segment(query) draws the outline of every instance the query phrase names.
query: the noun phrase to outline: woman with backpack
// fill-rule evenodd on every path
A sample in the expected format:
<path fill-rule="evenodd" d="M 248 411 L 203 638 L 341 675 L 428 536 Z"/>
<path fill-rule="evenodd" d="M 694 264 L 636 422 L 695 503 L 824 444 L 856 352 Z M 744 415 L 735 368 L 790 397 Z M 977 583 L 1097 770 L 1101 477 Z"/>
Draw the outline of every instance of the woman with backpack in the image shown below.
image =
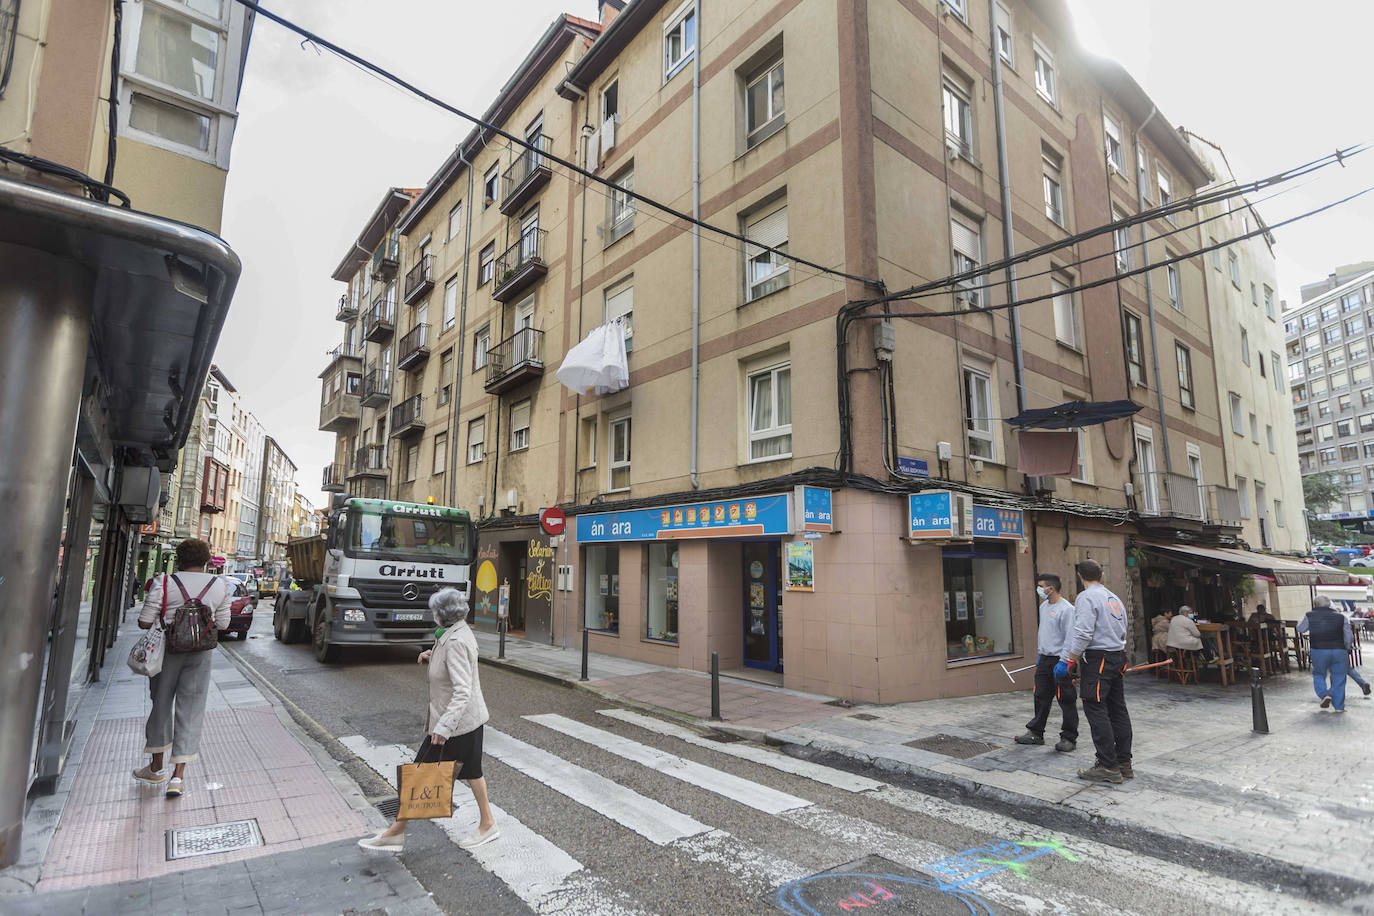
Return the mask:
<path fill-rule="evenodd" d="M 154 577 L 137 622 L 143 630 L 160 624 L 165 630 L 165 655 L 160 673 L 151 678 L 152 709 L 146 724 L 146 753 L 151 755 L 150 764 L 133 771 L 134 778 L 146 784 L 159 785 L 166 781 L 166 796 L 179 797 L 183 790 L 183 776 L 186 764 L 196 759 L 210 680 L 213 649 L 217 643 L 217 632 L 230 626 L 233 589 L 224 579 L 205 571 L 212 552 L 207 542 L 189 537 L 176 545 L 177 574 Z M 170 780 L 164 765 L 166 752 L 170 751 L 173 769 Z"/>

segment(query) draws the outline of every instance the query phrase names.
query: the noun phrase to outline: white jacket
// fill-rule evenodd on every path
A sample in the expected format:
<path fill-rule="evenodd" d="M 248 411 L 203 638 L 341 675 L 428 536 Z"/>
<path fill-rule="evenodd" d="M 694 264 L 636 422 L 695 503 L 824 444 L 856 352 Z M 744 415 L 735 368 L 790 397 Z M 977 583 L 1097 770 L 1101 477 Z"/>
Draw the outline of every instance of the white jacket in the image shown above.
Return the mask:
<path fill-rule="evenodd" d="M 1195 622 L 1184 614 L 1178 613 L 1171 619 L 1167 637 L 1167 647 L 1172 648 L 1178 648 L 1188 650 L 1202 650 L 1201 634 Z"/>
<path fill-rule="evenodd" d="M 430 659 L 428 676 L 430 692 L 426 732 L 439 734 L 446 739 L 473 731 L 488 721 L 489 715 L 481 690 L 478 674 L 478 651 L 475 637 L 467 623 L 461 621 L 447 629 L 435 646 Z"/>
<path fill-rule="evenodd" d="M 220 630 L 226 630 L 231 623 L 233 594 L 233 587 L 224 577 L 202 572 L 179 572 L 174 574 L 185 589 L 190 598 L 195 598 L 208 583 L 213 582 L 202 600 L 204 604 L 212 610 L 215 627 Z M 158 574 L 154 576 L 139 617 L 140 622 L 151 624 L 161 616 L 163 604 L 163 585 L 165 577 L 167 590 L 166 601 L 166 624 L 170 626 L 173 621 L 176 609 L 183 603 L 183 597 L 175 582 L 171 581 L 171 575 Z"/>

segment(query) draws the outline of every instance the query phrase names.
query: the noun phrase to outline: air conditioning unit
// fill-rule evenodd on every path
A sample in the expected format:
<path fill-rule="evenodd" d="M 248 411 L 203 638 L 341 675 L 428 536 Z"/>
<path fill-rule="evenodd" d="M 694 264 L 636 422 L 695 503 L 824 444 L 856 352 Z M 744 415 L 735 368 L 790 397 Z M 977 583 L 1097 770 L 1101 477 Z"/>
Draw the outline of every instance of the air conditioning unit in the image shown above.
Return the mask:
<path fill-rule="evenodd" d="M 1042 496 L 1046 496 L 1053 495 L 1057 486 L 1057 479 L 1049 476 L 1028 476 L 1026 477 L 1028 491 L 1033 495 Z"/>
<path fill-rule="evenodd" d="M 972 540 L 974 529 L 974 512 L 972 495 L 961 493 L 952 494 L 951 518 L 952 538 L 963 540 Z"/>

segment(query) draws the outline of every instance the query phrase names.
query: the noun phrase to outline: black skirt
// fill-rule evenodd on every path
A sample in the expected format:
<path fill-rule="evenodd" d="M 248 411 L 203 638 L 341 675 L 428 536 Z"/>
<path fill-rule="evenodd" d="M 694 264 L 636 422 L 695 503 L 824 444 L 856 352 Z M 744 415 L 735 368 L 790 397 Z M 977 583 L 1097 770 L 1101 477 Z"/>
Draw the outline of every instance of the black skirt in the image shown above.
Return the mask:
<path fill-rule="evenodd" d="M 431 735 L 426 735 L 416 755 L 415 763 L 429 763 L 447 761 L 458 761 L 461 765 L 455 768 L 454 779 L 473 780 L 483 777 L 481 764 L 483 727 L 479 726 L 473 731 L 449 738 L 441 745 L 431 745 Z"/>

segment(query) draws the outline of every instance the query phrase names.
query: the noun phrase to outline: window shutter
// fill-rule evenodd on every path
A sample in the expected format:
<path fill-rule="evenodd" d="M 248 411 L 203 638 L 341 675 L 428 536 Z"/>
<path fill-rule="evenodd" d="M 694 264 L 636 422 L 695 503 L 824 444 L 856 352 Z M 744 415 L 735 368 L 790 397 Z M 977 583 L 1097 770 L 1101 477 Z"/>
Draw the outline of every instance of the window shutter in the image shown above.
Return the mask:
<path fill-rule="evenodd" d="M 756 219 L 746 225 L 745 235 L 752 243 L 769 248 L 775 248 L 786 243 L 788 239 L 787 226 L 787 207 L 784 205 L 768 214 Z M 760 253 L 757 249 L 750 249 L 746 254 L 751 258 Z"/>
<path fill-rule="evenodd" d="M 633 284 L 626 284 L 620 288 L 613 291 L 608 291 L 605 304 L 605 318 L 608 323 L 633 311 Z"/>
<path fill-rule="evenodd" d="M 980 261 L 981 255 L 980 237 L 978 231 L 955 218 L 951 223 L 952 246 L 955 251 L 966 256 L 975 261 Z"/>
<path fill-rule="evenodd" d="M 511 426 L 512 430 L 520 430 L 529 426 L 530 416 L 530 402 L 526 400 L 512 406 L 511 411 Z"/>
<path fill-rule="evenodd" d="M 484 436 L 484 420 L 476 420 L 469 423 L 468 445 L 469 449 L 482 443 Z"/>

